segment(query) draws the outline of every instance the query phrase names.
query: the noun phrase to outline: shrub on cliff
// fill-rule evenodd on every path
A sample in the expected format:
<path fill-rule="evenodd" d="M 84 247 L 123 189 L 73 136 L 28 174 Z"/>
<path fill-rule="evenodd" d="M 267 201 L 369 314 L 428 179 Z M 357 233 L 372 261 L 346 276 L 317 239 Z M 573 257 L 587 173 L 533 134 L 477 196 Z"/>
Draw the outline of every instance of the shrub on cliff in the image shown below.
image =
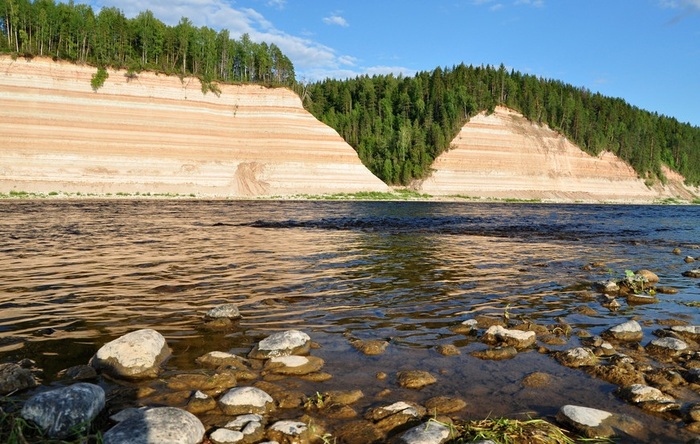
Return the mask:
<path fill-rule="evenodd" d="M 103 86 L 105 82 L 109 76 L 108 72 L 103 67 L 99 67 L 96 73 L 92 76 L 91 83 L 92 91 L 96 91 Z"/>

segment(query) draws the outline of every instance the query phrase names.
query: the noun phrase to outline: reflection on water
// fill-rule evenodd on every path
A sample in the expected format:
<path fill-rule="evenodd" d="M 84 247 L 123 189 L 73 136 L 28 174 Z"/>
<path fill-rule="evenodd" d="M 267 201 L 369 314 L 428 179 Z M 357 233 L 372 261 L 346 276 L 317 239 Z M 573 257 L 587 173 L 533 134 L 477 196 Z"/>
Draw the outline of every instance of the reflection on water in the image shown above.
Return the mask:
<path fill-rule="evenodd" d="M 306 331 L 324 347 L 316 352 L 327 361 L 326 370 L 335 376 L 327 386 L 361 386 L 369 393 L 382 391 L 388 383 L 374 379 L 375 372 L 419 368 L 441 373 L 441 383 L 415 393 L 396 390 L 397 396 L 419 400 L 437 394 L 459 394 L 470 401 L 469 413 L 476 417 L 529 411 L 550 416 L 566 402 L 639 414 L 638 410 L 612 399 L 610 385 L 562 367 L 546 356 L 531 351 L 504 362 L 479 361 L 467 353 L 481 346 L 472 339 L 452 333 L 448 327 L 478 314 L 502 315 L 506 309 L 512 316 L 547 325 L 562 321 L 594 333 L 634 316 L 651 321 L 644 329 L 647 340 L 660 319 L 679 318 L 698 325 L 697 309 L 683 305 L 700 297 L 698 283 L 680 276 L 687 265 L 670 251 L 679 246 L 689 254 L 700 238 L 700 207 L 351 202 L 105 201 L 0 202 L 0 207 L 0 362 L 32 357 L 46 370 L 47 382 L 63 367 L 85 363 L 101 344 L 129 331 L 149 326 L 163 332 L 176 353 L 169 365 L 188 368 L 196 357 L 210 350 L 232 349 L 244 353 L 268 332 L 295 327 Z M 623 275 L 625 269 L 653 269 L 666 285 L 679 289 L 679 294 L 663 297 L 657 305 L 627 307 L 611 314 L 597 300 L 582 297 L 579 284 Z M 203 313 L 212 306 L 237 302 L 244 317 L 237 330 L 224 336 L 206 335 L 198 329 Z M 346 334 L 365 339 L 390 338 L 392 346 L 381 358 L 359 356 L 347 342 Z M 522 389 L 519 379 L 537 369 L 556 376 L 549 389 Z M 463 351 L 459 357 L 442 357 L 433 350 L 437 344 L 455 344 Z M 573 310 L 585 304 L 597 314 L 584 316 Z M 583 270 L 591 262 L 605 262 L 606 267 Z M 564 348 L 578 345 L 574 336 Z M 659 433 L 669 426 L 658 420 Z"/>

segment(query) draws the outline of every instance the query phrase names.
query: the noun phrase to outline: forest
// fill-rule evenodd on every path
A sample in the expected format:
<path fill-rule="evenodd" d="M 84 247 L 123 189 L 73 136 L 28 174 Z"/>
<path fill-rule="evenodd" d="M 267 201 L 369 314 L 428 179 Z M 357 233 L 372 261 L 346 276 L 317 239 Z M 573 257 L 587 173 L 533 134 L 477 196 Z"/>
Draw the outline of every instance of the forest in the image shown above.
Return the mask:
<path fill-rule="evenodd" d="M 52 0 L 0 0 L 0 51 L 24 57 L 43 56 L 101 67 L 123 68 L 133 72 L 151 70 L 184 76 L 191 75 L 198 77 L 206 84 L 216 81 L 227 82 L 253 82 L 274 85 L 292 86 L 295 82 L 294 66 L 275 44 L 254 43 L 246 33 L 238 40 L 231 38 L 228 30 L 216 31 L 205 26 L 196 28 L 188 18 L 183 17 L 176 26 L 168 26 L 147 10 L 128 20 L 119 8 L 103 7 L 96 15 L 90 5 L 56 2 Z"/>
<path fill-rule="evenodd" d="M 700 185 L 700 128 L 632 106 L 621 99 L 608 97 L 555 80 L 549 80 L 507 69 L 503 67 L 459 65 L 450 68 L 441 68 L 407 77 L 389 75 L 363 76 L 343 81 L 330 79 L 307 85 L 304 96 L 306 108 L 320 120 L 332 127 L 357 151 L 363 163 L 376 175 L 387 183 L 406 185 L 429 174 L 434 158 L 450 148 L 451 142 L 468 119 L 481 111 L 492 112 L 496 105 L 504 105 L 521 113 L 531 121 L 546 125 L 563 134 L 589 154 L 596 155 L 608 150 L 631 165 L 648 184 L 665 180 L 661 167 L 665 165 L 682 174 L 690 185 Z"/>

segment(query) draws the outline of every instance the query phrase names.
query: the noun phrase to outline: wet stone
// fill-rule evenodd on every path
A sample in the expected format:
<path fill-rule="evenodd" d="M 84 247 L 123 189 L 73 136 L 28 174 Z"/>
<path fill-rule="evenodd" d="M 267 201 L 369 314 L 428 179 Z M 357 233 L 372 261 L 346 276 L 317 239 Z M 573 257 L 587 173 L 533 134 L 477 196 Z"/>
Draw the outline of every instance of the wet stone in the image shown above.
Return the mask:
<path fill-rule="evenodd" d="M 659 358 L 672 359 L 677 357 L 689 350 L 688 344 L 679 339 L 668 337 L 661 338 L 652 340 L 646 347 L 647 352 Z"/>
<path fill-rule="evenodd" d="M 156 331 L 151 329 L 142 329 L 122 336 L 106 344 L 98 350 L 96 354 L 91 358 L 90 363 L 96 370 L 105 372 L 116 378 L 135 379 L 152 378 L 157 376 L 160 372 L 160 366 L 171 354 L 164 337 Z"/>
<path fill-rule="evenodd" d="M 237 386 L 237 381 L 235 375 L 229 372 L 224 372 L 211 375 L 201 374 L 177 374 L 167 380 L 167 387 L 172 390 L 200 390 L 218 394 L 225 390 Z"/>
<path fill-rule="evenodd" d="M 398 372 L 397 376 L 399 385 L 404 388 L 415 389 L 420 389 L 428 385 L 434 384 L 437 380 L 433 375 L 426 371 L 414 370 L 409 371 L 404 371 Z"/>
<path fill-rule="evenodd" d="M 447 442 L 451 436 L 451 428 L 436 421 L 430 421 L 426 423 L 418 425 L 402 434 L 398 442 L 404 444 L 441 444 Z"/>
<path fill-rule="evenodd" d="M 642 340 L 643 336 L 641 325 L 636 320 L 632 320 L 616 325 L 608 329 L 601 333 L 601 336 L 607 339 L 613 339 L 618 341 L 631 342 L 637 342 Z"/>
<path fill-rule="evenodd" d="M 434 415 L 447 414 L 456 412 L 463 409 L 468 405 L 465 401 L 459 398 L 444 396 L 439 396 L 428 399 L 425 403 L 425 407 L 429 414 Z"/>
<path fill-rule="evenodd" d="M 545 387 L 551 383 L 552 377 L 550 374 L 542 372 L 534 372 L 524 377 L 520 384 L 524 387 L 533 388 L 538 388 Z"/>
<path fill-rule="evenodd" d="M 653 272 L 649 270 L 643 269 L 639 270 L 634 274 L 637 276 L 641 276 L 647 283 L 651 284 L 658 283 L 659 279 L 658 275 Z"/>
<path fill-rule="evenodd" d="M 323 397 L 332 403 L 346 404 L 346 405 L 355 403 L 364 397 L 364 393 L 360 390 L 348 390 L 346 391 L 329 391 L 323 393 Z"/>
<path fill-rule="evenodd" d="M 536 333 L 532 331 L 526 331 L 506 329 L 497 325 L 489 327 L 482 337 L 482 342 L 492 345 L 505 345 L 514 347 L 517 349 L 523 349 L 531 346 L 535 343 Z"/>
<path fill-rule="evenodd" d="M 586 407 L 570 405 L 565 405 L 559 411 L 556 416 L 557 421 L 567 427 L 571 427 L 577 432 L 588 438 L 607 438 L 615 435 L 615 430 L 605 421 L 610 419 L 614 414 L 601 410 Z"/>
<path fill-rule="evenodd" d="M 387 406 L 371 409 L 365 414 L 365 419 L 371 420 L 375 422 L 378 429 L 383 433 L 388 433 L 407 428 L 418 423 L 422 417 L 426 415 L 426 409 L 414 403 L 408 402 L 398 402 Z"/>
<path fill-rule="evenodd" d="M 245 370 L 249 368 L 249 362 L 245 359 L 230 353 L 218 351 L 213 351 L 199 357 L 194 361 L 199 364 L 211 368 L 216 368 L 224 366 L 237 369 Z"/>
<path fill-rule="evenodd" d="M 303 392 L 291 390 L 276 384 L 266 381 L 259 381 L 255 383 L 255 387 L 263 391 L 271 396 L 277 404 L 279 408 L 287 409 L 288 408 L 296 408 L 301 406 L 306 402 L 306 397 Z"/>
<path fill-rule="evenodd" d="M 460 351 L 455 345 L 451 344 L 441 344 L 436 347 L 437 352 L 444 356 L 454 356 L 459 355 L 462 353 Z"/>
<path fill-rule="evenodd" d="M 51 438 L 65 438 L 86 428 L 105 406 L 105 391 L 97 385 L 86 383 L 76 383 L 76 384 L 40 393 L 30 398 L 24 405 L 20 413 L 23 418 L 36 424 Z"/>
<path fill-rule="evenodd" d="M 198 390 L 193 393 L 188 402 L 186 406 L 186 410 L 196 415 L 210 411 L 216 408 L 217 404 L 216 400 L 210 396 Z"/>
<path fill-rule="evenodd" d="M 611 280 L 607 281 L 598 282 L 594 284 L 594 289 L 599 292 L 606 294 L 617 294 L 620 290 L 620 286 L 615 282 Z"/>
<path fill-rule="evenodd" d="M 556 359 L 562 364 L 568 367 L 574 368 L 592 366 L 596 365 L 598 362 L 598 358 L 590 348 L 584 347 L 578 347 L 576 348 L 570 349 L 556 354 Z"/>
<path fill-rule="evenodd" d="M 684 258 L 684 262 L 686 263 L 690 263 L 695 262 L 695 258 L 692 256 L 687 256 Z"/>
<path fill-rule="evenodd" d="M 14 392 L 37 386 L 38 382 L 31 371 L 14 363 L 7 363 L 5 364 L 0 364 L 0 395 L 3 395 Z"/>
<path fill-rule="evenodd" d="M 470 353 L 474 357 L 485 360 L 492 360 L 496 361 L 501 360 L 511 359 L 516 356 L 518 352 L 516 348 L 509 346 L 504 347 L 494 347 L 482 350 L 477 350 Z"/>
<path fill-rule="evenodd" d="M 276 422 L 270 426 L 267 432 L 267 438 L 280 444 L 304 444 L 310 442 L 311 435 L 307 424 L 298 421 L 286 420 L 282 420 Z"/>
<path fill-rule="evenodd" d="M 278 374 L 285 375 L 304 375 L 318 371 L 324 366 L 324 361 L 320 358 L 312 356 L 299 356 L 293 355 L 291 356 L 272 357 L 265 365 L 265 370 Z"/>
<path fill-rule="evenodd" d="M 235 304 L 225 304 L 218 306 L 211 309 L 205 314 L 205 319 L 208 320 L 223 319 L 236 320 L 242 318 L 238 308 Z"/>
<path fill-rule="evenodd" d="M 664 286 L 657 286 L 656 289 L 657 293 L 662 294 L 671 295 L 676 294 L 679 292 L 676 288 Z"/>
<path fill-rule="evenodd" d="M 338 438 L 340 442 L 348 444 L 377 444 L 385 442 L 385 435 L 372 422 L 364 420 L 357 420 L 341 425 L 334 433 Z"/>
<path fill-rule="evenodd" d="M 450 330 L 455 333 L 462 334 L 469 334 L 476 331 L 478 323 L 476 319 L 468 319 L 457 325 L 450 327 Z"/>
<path fill-rule="evenodd" d="M 687 277 L 696 278 L 700 278 L 700 268 L 697 269 L 689 270 L 682 273 L 683 276 Z"/>
<path fill-rule="evenodd" d="M 664 393 L 656 388 L 641 384 L 635 384 L 630 386 L 621 388 L 617 391 L 617 395 L 622 399 L 630 403 L 638 405 L 646 410 L 656 412 L 662 412 L 670 410 L 679 410 L 680 404 L 676 403 L 674 398 Z"/>
<path fill-rule="evenodd" d="M 687 325 L 685 326 L 673 326 L 669 329 L 673 332 L 685 338 L 696 341 L 700 341 L 700 326 L 694 325 Z"/>
<path fill-rule="evenodd" d="M 160 407 L 143 410 L 138 410 L 106 432 L 103 437 L 103 444 L 123 444 L 128 443 L 151 444 L 160 444 L 164 443 L 175 444 L 196 444 L 202 441 L 205 431 L 203 424 L 196 416 L 184 410 L 171 407 Z"/>
<path fill-rule="evenodd" d="M 294 355 L 305 355 L 309 353 L 311 342 L 310 338 L 307 334 L 297 330 L 290 330 L 282 332 L 276 333 L 260 341 L 253 349 L 248 356 L 255 359 L 267 359 L 275 357 Z"/>
<path fill-rule="evenodd" d="M 273 398 L 263 390 L 255 387 L 241 387 L 231 389 L 219 399 L 218 404 L 222 411 L 228 415 L 237 415 L 250 413 L 261 414 L 263 415 L 269 413 L 275 409 Z"/>
<path fill-rule="evenodd" d="M 213 444 L 230 444 L 243 443 L 245 439 L 243 432 L 232 430 L 224 428 L 219 428 L 210 434 L 209 439 Z"/>
<path fill-rule="evenodd" d="M 224 427 L 218 429 L 210 435 L 211 442 L 224 444 L 229 443 L 249 443 L 258 442 L 263 439 L 265 434 L 264 425 L 264 420 L 262 416 L 254 414 L 248 414 L 239 416 L 225 424 Z"/>
<path fill-rule="evenodd" d="M 77 380 L 77 381 L 84 380 L 89 380 L 97 378 L 97 374 L 96 370 L 92 367 L 87 365 L 78 365 L 60 371 L 57 375 L 58 378 L 64 379 Z"/>
<path fill-rule="evenodd" d="M 328 418 L 337 419 L 349 419 L 354 418 L 358 415 L 356 411 L 351 407 L 347 405 L 338 403 L 332 403 L 324 407 L 322 411 L 324 415 Z"/>
<path fill-rule="evenodd" d="M 371 356 L 382 355 L 380 354 L 384 353 L 389 344 L 387 341 L 381 340 L 363 340 L 357 339 L 352 341 L 351 342 L 352 346 L 359 351 L 366 355 Z"/>

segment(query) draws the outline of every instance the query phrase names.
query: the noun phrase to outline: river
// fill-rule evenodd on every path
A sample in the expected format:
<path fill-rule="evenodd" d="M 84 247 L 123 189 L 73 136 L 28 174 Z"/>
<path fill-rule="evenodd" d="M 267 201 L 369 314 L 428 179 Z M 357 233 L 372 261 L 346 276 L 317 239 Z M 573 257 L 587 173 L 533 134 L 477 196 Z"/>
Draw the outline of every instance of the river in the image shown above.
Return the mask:
<path fill-rule="evenodd" d="M 664 320 L 673 319 L 699 326 L 700 280 L 680 276 L 693 265 L 683 262 L 684 255 L 700 256 L 700 206 L 649 206 L 418 202 L 115 200 L 0 201 L 0 363 L 33 358 L 44 371 L 44 384 L 54 384 L 56 372 L 71 365 L 85 364 L 102 344 L 130 331 L 149 326 L 165 334 L 174 356 L 166 363 L 169 370 L 195 368 L 194 358 L 211 350 L 231 350 L 244 355 L 261 338 L 286 328 L 306 331 L 321 347 L 311 352 L 326 361 L 325 371 L 335 376 L 327 382 L 300 386 L 310 392 L 336 388 L 362 388 L 366 395 L 364 407 L 376 402 L 381 391 L 383 401 L 421 400 L 441 394 L 462 397 L 469 404 L 462 414 L 465 419 L 521 415 L 551 418 L 563 404 L 583 405 L 634 416 L 648 426 L 647 442 L 664 442 L 680 433 L 679 424 L 645 413 L 613 396 L 615 386 L 559 364 L 550 356 L 532 349 L 506 361 L 479 360 L 469 353 L 485 346 L 475 338 L 451 332 L 450 327 L 480 314 L 544 324 L 566 323 L 573 328 L 566 345 L 546 347 L 554 351 L 579 346 L 577 332 L 584 330 L 593 334 L 635 317 L 643 323 L 645 345 Z M 591 282 L 624 277 L 625 270 L 654 270 L 663 285 L 679 290 L 675 295 L 660 295 L 658 304 L 624 305 L 617 311 L 606 310 L 591 289 Z M 243 317 L 238 326 L 224 334 L 201 331 L 202 316 L 209 308 L 229 302 L 237 303 Z M 374 374 L 409 369 L 429 370 L 438 376 L 438 382 L 418 392 L 399 388 L 390 377 L 380 381 Z M 380 356 L 363 356 L 352 347 L 349 338 L 390 340 L 388 350 Z M 550 373 L 553 382 L 546 388 L 523 388 L 521 379 L 534 371 Z M 442 356 L 434 350 L 438 344 L 453 344 L 462 351 L 459 356 Z M 582 314 L 581 305 L 591 309 Z"/>

